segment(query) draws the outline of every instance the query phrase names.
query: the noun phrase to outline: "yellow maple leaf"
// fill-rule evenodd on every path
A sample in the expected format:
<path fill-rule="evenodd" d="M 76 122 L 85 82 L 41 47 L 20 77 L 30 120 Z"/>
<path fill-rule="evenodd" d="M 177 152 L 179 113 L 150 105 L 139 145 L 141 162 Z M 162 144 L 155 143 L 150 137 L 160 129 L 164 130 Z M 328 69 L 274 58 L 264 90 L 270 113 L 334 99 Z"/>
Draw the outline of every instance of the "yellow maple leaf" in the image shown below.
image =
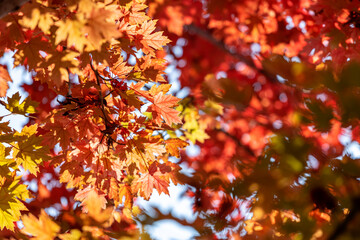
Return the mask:
<path fill-rule="evenodd" d="M 197 140 L 198 141 L 202 143 L 207 139 L 210 137 L 205 133 L 206 125 L 202 123 L 199 121 L 200 117 L 198 111 L 195 107 L 191 106 L 182 106 L 180 105 L 178 109 L 178 110 L 182 110 L 182 114 L 184 122 L 182 128 L 186 130 L 185 134 L 186 138 L 190 140 L 190 141 L 195 144 Z"/>
<path fill-rule="evenodd" d="M 1 101 L 0 103 L 3 105 L 5 105 L 6 109 L 10 111 L 12 113 L 24 115 L 26 116 L 26 113 L 34 113 L 36 112 L 36 108 L 38 105 L 38 103 L 34 101 L 31 101 L 30 98 L 26 98 L 26 99 L 20 102 L 21 98 L 19 91 L 12 96 L 7 98 L 8 103 L 7 104 Z"/>
<path fill-rule="evenodd" d="M 14 230 L 14 222 L 19 220 L 21 213 L 20 211 L 27 210 L 23 203 L 20 202 L 16 197 L 16 196 L 12 190 L 9 186 L 2 186 L 0 190 L 0 227 L 1 231 L 4 227 L 11 230 Z"/>
<path fill-rule="evenodd" d="M 38 26 L 44 33 L 49 34 L 50 32 L 50 28 L 53 24 L 54 22 L 53 18 L 55 17 L 53 13 L 52 14 L 53 9 L 43 7 L 42 5 L 34 1 L 33 1 L 25 8 L 23 8 L 23 15 L 22 19 L 19 20 L 19 24 L 20 24 L 25 27 L 29 28 L 33 30 Z"/>
<path fill-rule="evenodd" d="M 127 208 L 131 209 L 133 205 L 133 197 L 131 191 L 130 186 L 126 184 L 120 184 L 119 187 L 119 193 L 118 191 L 120 203 L 124 203 L 125 208 Z"/>
<path fill-rule="evenodd" d="M 164 94 L 166 94 L 170 89 L 172 85 L 170 84 L 158 84 L 160 85 L 155 84 L 150 88 L 149 93 L 153 96 L 154 96 L 161 92 Z"/>
<path fill-rule="evenodd" d="M 18 164 L 23 166 L 25 170 L 29 170 L 32 174 L 36 175 L 38 171 L 38 165 L 43 161 L 49 159 L 48 152 L 48 148 L 42 144 L 42 139 L 40 136 L 36 136 L 37 124 L 32 125 L 24 127 L 21 133 L 14 134 L 14 136 L 24 136 L 24 140 L 14 144 L 13 152 L 13 156 L 16 160 Z"/>
<path fill-rule="evenodd" d="M 63 41 L 67 40 L 67 47 L 71 47 L 73 46 L 80 51 L 82 51 L 84 47 L 88 42 L 83 32 L 83 29 L 85 25 L 85 21 L 84 20 L 74 19 L 69 19 L 67 18 L 66 20 L 60 21 L 56 24 L 59 28 L 57 29 L 56 34 L 55 44 L 59 44 L 62 40 Z"/>
<path fill-rule="evenodd" d="M 0 228 L 1 230 L 5 227 L 11 230 L 14 230 L 14 226 L 13 222 L 17 221 L 18 219 L 14 216 L 11 213 L 10 201 L 11 202 L 16 202 L 16 201 L 13 196 L 9 193 L 7 192 L 5 188 L 1 188 L 0 191 Z"/>

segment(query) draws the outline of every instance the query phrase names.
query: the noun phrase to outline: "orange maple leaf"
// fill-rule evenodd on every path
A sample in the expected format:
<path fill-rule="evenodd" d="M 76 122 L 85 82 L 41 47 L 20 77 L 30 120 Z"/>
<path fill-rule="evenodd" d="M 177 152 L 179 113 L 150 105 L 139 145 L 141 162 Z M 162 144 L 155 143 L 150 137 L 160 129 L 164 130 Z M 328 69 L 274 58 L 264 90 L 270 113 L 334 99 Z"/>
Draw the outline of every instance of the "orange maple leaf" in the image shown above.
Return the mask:
<path fill-rule="evenodd" d="M 181 123 L 181 120 L 179 116 L 178 117 L 179 113 L 176 109 L 171 108 L 178 104 L 179 99 L 178 98 L 171 95 L 165 95 L 161 92 L 154 96 L 153 106 L 152 104 L 151 109 L 153 116 L 154 120 L 156 124 L 161 125 L 162 121 L 162 117 L 163 118 L 166 124 L 170 125 L 173 123 L 178 124 L 176 123 Z"/>
<path fill-rule="evenodd" d="M 102 194 L 99 194 L 96 189 L 95 190 L 92 186 L 88 186 L 87 188 L 80 190 L 78 190 L 78 192 L 73 199 L 81 201 L 81 206 L 83 206 L 83 211 L 93 213 L 98 213 L 102 210 L 100 209 L 105 209 L 107 201 L 104 196 L 106 195 Z"/>
<path fill-rule="evenodd" d="M 44 239 L 54 239 L 59 231 L 60 231 L 60 226 L 55 223 L 45 212 L 42 208 L 41 211 L 39 219 L 38 219 L 33 215 L 32 214 L 26 215 L 22 217 L 22 221 L 24 225 L 24 227 L 21 231 L 21 232 L 26 233 L 28 233 L 32 235 L 37 239 L 43 240 Z"/>
<path fill-rule="evenodd" d="M 168 195 L 169 195 L 168 186 L 169 188 L 169 182 L 159 177 L 161 176 L 159 172 L 156 172 L 152 175 L 148 173 L 143 174 L 139 179 L 135 180 L 132 186 L 134 192 L 138 192 L 139 191 L 140 196 L 144 197 L 147 201 L 150 197 L 152 193 L 154 188 L 158 191 L 159 195 L 163 192 Z"/>
<path fill-rule="evenodd" d="M 142 10 L 146 9 L 147 7 L 146 5 L 140 2 L 141 3 L 134 2 L 134 4 L 131 9 L 129 16 L 129 23 L 132 24 L 140 24 L 149 19 L 149 15 L 148 17 Z"/>
<path fill-rule="evenodd" d="M 156 50 L 160 50 L 165 45 L 171 42 L 166 36 L 163 36 L 163 32 L 161 31 L 157 31 L 159 32 L 151 33 L 155 30 L 155 26 L 157 21 L 147 21 L 142 24 L 141 29 L 136 33 L 143 36 L 141 40 L 140 41 L 143 46 L 144 46 L 143 50 L 146 54 L 150 52 L 151 50 L 150 46 Z"/>
<path fill-rule="evenodd" d="M 185 147 L 190 144 L 187 143 L 187 142 L 180 139 L 169 139 L 165 141 L 166 145 L 165 144 L 166 150 L 166 151 L 170 153 L 171 155 L 176 157 L 178 158 L 180 157 L 179 150 L 180 149 Z"/>
<path fill-rule="evenodd" d="M 88 35 L 88 38 L 90 42 L 94 47 L 96 49 L 99 51 L 101 50 L 101 44 L 107 41 L 110 41 L 112 37 L 113 38 L 120 37 L 121 35 L 119 31 L 117 31 L 116 24 L 112 22 L 108 21 L 108 19 L 114 14 L 112 13 L 114 12 L 103 9 L 99 9 L 97 10 L 93 10 L 88 20 L 84 30 Z"/>
<path fill-rule="evenodd" d="M 2 97 L 6 96 L 6 92 L 8 88 L 8 82 L 11 81 L 12 81 L 9 74 L 7 70 L 7 66 L 5 65 L 0 65 L 0 97 Z"/>

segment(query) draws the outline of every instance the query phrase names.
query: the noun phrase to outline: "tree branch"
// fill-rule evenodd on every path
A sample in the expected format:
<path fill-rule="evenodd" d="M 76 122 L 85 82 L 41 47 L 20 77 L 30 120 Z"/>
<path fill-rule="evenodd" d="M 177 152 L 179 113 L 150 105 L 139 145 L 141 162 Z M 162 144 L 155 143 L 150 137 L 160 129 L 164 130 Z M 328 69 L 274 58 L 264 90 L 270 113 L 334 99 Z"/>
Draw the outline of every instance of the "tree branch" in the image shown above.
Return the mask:
<path fill-rule="evenodd" d="M 1 18 L 12 12 L 17 11 L 21 6 L 27 2 L 29 1 L 27 0 L 0 0 L 0 18 Z"/>
<path fill-rule="evenodd" d="M 97 84 L 99 88 L 98 90 L 100 103 L 100 108 L 103 114 L 106 128 L 108 127 L 109 119 L 108 121 L 107 116 L 105 112 L 104 103 L 104 99 L 102 95 L 102 93 L 100 79 L 101 78 L 98 72 L 94 67 L 92 64 L 91 60 L 90 62 L 90 66 L 95 75 L 97 82 Z"/>
<path fill-rule="evenodd" d="M 360 197 L 358 197 L 353 199 L 353 207 L 352 209 L 342 222 L 338 225 L 333 233 L 329 236 L 328 240 L 335 240 L 342 234 L 347 230 L 347 227 L 350 223 L 360 211 Z"/>
<path fill-rule="evenodd" d="M 278 82 L 276 76 L 268 72 L 263 69 L 261 69 L 256 66 L 251 58 L 233 50 L 222 41 L 215 39 L 213 35 L 208 31 L 204 30 L 193 24 L 189 24 L 191 25 L 185 25 L 185 30 L 187 30 L 190 34 L 194 34 L 198 35 L 216 46 L 220 49 L 229 54 L 238 60 L 244 63 L 252 69 L 268 78 L 270 81 L 275 83 Z"/>

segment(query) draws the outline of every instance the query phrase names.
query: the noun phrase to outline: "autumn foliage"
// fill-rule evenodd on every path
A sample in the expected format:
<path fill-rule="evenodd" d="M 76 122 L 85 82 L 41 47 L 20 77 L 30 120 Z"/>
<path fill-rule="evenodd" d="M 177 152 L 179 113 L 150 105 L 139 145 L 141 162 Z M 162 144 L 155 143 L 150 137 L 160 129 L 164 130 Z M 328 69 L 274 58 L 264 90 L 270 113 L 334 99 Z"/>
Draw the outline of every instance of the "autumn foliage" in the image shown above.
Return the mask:
<path fill-rule="evenodd" d="M 0 117 L 0 238 L 21 239 L 149 239 L 146 226 L 160 220 L 170 219 L 195 229 L 199 239 L 356 239 L 360 234 L 360 161 L 354 148 L 360 140 L 360 47 L 360 1 L 311 0 L 246 0 L 242 1 L 190 0 L 31 0 L 12 12 L 7 12 L 0 21 L 0 55 L 13 51 L 14 67 L 23 66 L 31 73 L 32 83 L 21 86 L 29 96 L 25 98 L 18 93 L 8 96 L 7 89 L 12 80 L 5 65 L 0 65 L 0 103 L 10 114 Z M 185 195 L 193 201 L 194 221 L 188 222 L 154 207 L 152 213 L 141 209 L 134 202 L 138 198 L 149 200 L 153 192 L 168 194 L 170 183 L 184 185 L 187 190 Z M 11 115 L 22 115 L 30 119 L 19 133 L 7 125 Z M 170 89 L 177 73 L 181 88 Z M 189 145 L 200 150 L 197 154 L 183 151 Z M 56 216 L 50 216 L 44 211 L 50 208 L 56 209 Z M 182 167 L 193 170 L 191 174 L 182 171 Z M 173 73 L 165 74 L 166 68 L 173 69 Z"/>

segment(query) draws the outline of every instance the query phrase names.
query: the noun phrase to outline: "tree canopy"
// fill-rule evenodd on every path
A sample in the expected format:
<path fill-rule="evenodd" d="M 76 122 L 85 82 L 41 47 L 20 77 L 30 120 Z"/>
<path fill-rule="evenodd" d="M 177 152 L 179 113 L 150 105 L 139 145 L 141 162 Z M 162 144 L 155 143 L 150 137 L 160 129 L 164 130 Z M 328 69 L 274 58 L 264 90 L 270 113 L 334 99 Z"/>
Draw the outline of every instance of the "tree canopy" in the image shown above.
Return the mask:
<path fill-rule="evenodd" d="M 12 81 L 6 65 L 0 65 L 0 104 L 9 112 L 0 118 L 0 237 L 6 239 L 150 239 L 146 226 L 167 218 L 197 230 L 199 239 L 356 239 L 360 234 L 360 161 L 354 147 L 359 151 L 360 131 L 360 42 L 360 2 L 351 0 L 245 0 L 241 1 L 225 0 L 51 0 L 13 1 L 5 0 L 0 3 L 0 56 L 12 51 L 13 67 L 23 66 L 31 75 L 32 83 L 22 85 L 27 97 L 17 93 L 10 96 L 7 90 Z M 170 183 L 184 185 L 186 190 L 185 196 L 193 200 L 194 221 L 190 222 L 154 207 L 151 212 L 139 208 L 134 201 L 138 198 L 149 200 L 153 192 L 168 194 Z M 9 116 L 20 115 L 28 117 L 28 123 L 19 132 L 9 126 Z M 189 146 L 199 149 L 196 154 L 183 150 Z M 50 207 L 57 210 L 56 216 L 51 216 L 46 212 Z M 177 80 L 181 88 L 170 88 Z M 193 170 L 182 172 L 182 167 Z"/>

